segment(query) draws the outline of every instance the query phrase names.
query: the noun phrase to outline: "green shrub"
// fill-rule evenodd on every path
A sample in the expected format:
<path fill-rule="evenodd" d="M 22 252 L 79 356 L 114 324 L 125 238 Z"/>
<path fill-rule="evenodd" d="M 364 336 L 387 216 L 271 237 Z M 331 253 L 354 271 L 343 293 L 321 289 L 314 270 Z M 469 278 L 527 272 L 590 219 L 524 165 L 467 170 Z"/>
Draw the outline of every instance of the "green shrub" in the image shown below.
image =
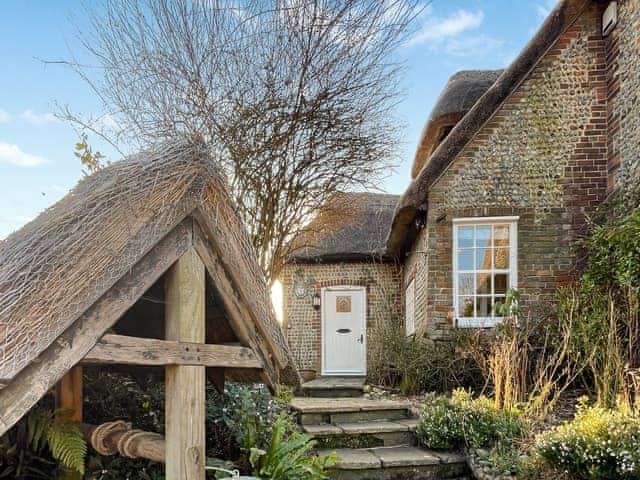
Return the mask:
<path fill-rule="evenodd" d="M 368 382 L 377 385 L 399 388 L 403 394 L 409 395 L 432 391 L 445 393 L 457 388 L 475 388 L 483 385 L 483 378 L 475 361 L 462 353 L 459 347 L 466 332 L 453 331 L 449 337 L 434 341 L 419 334 L 407 336 L 401 328 L 377 326 L 370 335 L 379 339 L 369 353 Z"/>
<path fill-rule="evenodd" d="M 626 216 L 611 216 L 602 224 L 593 226 L 590 236 L 581 242 L 580 247 L 583 251 L 584 272 L 576 286 L 562 292 L 559 308 L 560 315 L 576 317 L 572 340 L 573 354 L 583 357 L 587 373 L 585 384 L 593 389 L 599 405 L 605 407 L 613 406 L 621 393 L 629 399 L 634 395 L 627 382 L 627 367 L 640 367 L 640 330 L 638 326 L 640 305 L 640 207 L 636 209 Z"/>
<path fill-rule="evenodd" d="M 317 456 L 312 453 L 315 443 L 309 435 L 300 433 L 287 415 L 281 412 L 273 427 L 268 449 L 264 450 L 253 448 L 251 452 L 251 462 L 254 467 L 254 475 L 266 480 L 324 480 L 329 478 L 326 469 L 335 464 L 338 459 L 334 454 L 327 456 Z"/>
<path fill-rule="evenodd" d="M 428 448 L 442 450 L 459 449 L 465 447 L 479 448 L 489 446 L 500 440 L 514 438 L 522 434 L 523 426 L 520 413 L 516 409 L 502 410 L 496 408 L 493 401 L 483 396 L 473 399 L 468 392 L 459 389 L 454 391 L 451 397 L 430 395 L 425 401 L 424 407 L 417 430 L 417 434 L 420 444 Z"/>
<path fill-rule="evenodd" d="M 273 427 L 282 412 L 286 410 L 286 405 L 274 398 L 266 387 L 261 385 L 249 386 L 235 383 L 227 382 L 223 394 L 218 393 L 210 384 L 207 390 L 207 418 L 216 425 L 223 425 L 232 432 L 238 445 L 243 449 L 247 451 L 253 447 L 264 448 L 268 446 L 271 436 Z"/>
<path fill-rule="evenodd" d="M 505 439 L 496 443 L 489 452 L 488 460 L 494 473 L 505 476 L 518 475 L 523 471 L 527 458 L 520 449 L 518 444 L 510 439 Z"/>
<path fill-rule="evenodd" d="M 207 457 L 233 461 L 240 470 L 249 471 L 248 452 L 251 447 L 267 448 L 272 428 L 280 412 L 287 408 L 284 403 L 272 397 L 268 389 L 260 385 L 250 386 L 226 381 L 224 393 L 218 393 L 211 383 L 207 383 L 206 410 L 206 437 Z M 135 428 L 160 433 L 164 433 L 164 388 L 162 377 L 149 372 L 116 373 L 92 369 L 85 369 L 85 422 L 97 424 L 116 419 L 131 421 Z M 86 464 L 91 479 L 104 480 L 127 478 L 131 480 L 158 480 L 164 478 L 164 465 L 141 459 L 128 459 L 116 456 L 106 457 L 91 455 Z"/>
<path fill-rule="evenodd" d="M 135 428 L 163 434 L 165 425 L 164 412 L 164 390 L 163 377 L 146 370 L 134 370 L 130 373 L 107 371 L 99 367 L 85 367 L 83 377 L 85 398 L 83 415 L 86 423 L 97 424 L 118 419 L 130 421 Z M 144 459 L 129 459 L 117 455 L 106 457 L 95 454 L 88 454 L 86 469 L 91 480 L 159 480 L 164 479 L 164 465 Z"/>
<path fill-rule="evenodd" d="M 626 408 L 609 409 L 600 407 L 589 407 L 583 402 L 579 406 L 574 420 L 540 435 L 534 450 L 550 465 L 559 471 L 567 471 L 579 479 L 590 480 L 621 479 L 635 480 L 640 478 L 640 416 Z"/>

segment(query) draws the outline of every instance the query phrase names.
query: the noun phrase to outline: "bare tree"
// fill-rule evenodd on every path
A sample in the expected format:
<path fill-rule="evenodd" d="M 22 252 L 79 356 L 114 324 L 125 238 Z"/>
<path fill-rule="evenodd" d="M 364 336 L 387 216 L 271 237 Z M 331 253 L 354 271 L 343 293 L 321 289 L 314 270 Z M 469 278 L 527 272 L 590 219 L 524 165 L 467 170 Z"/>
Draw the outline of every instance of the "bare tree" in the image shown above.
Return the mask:
<path fill-rule="evenodd" d="M 66 111 L 66 117 L 111 139 L 115 145 L 137 146 L 185 135 L 198 135 L 203 137 L 224 169 L 268 279 L 274 280 L 312 214 L 325 206 L 335 192 L 374 187 L 396 161 L 399 127 L 394 111 L 399 98 L 399 64 L 396 49 L 405 41 L 418 10 L 418 0 L 105 0 L 98 8 L 90 8 L 80 39 L 98 65 L 87 66 L 75 61 L 67 62 L 86 80 L 103 101 L 108 121 L 93 122 Z"/>

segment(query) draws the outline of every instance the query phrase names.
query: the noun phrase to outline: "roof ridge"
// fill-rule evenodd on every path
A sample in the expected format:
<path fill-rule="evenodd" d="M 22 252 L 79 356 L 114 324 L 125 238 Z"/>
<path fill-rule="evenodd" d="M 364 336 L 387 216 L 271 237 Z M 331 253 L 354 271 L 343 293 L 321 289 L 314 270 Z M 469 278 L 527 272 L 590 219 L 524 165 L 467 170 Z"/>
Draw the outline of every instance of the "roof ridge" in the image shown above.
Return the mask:
<path fill-rule="evenodd" d="M 455 158 L 511 94 L 529 74 L 552 46 L 560 35 L 578 17 L 571 14 L 571 9 L 579 3 L 584 6 L 591 0 L 561 0 L 551 12 L 538 31 L 511 64 L 463 117 L 432 154 L 415 179 L 411 182 L 398 203 L 386 243 L 389 254 L 399 256 L 405 247 L 406 234 L 419 210 L 426 208 L 427 196 L 431 184 Z"/>

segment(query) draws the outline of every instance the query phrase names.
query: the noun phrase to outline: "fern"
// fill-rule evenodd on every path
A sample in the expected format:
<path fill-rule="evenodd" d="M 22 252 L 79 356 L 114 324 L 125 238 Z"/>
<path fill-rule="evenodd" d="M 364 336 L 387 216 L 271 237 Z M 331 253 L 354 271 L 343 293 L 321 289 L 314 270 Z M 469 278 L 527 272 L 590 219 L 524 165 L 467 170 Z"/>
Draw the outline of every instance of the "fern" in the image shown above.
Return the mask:
<path fill-rule="evenodd" d="M 35 451 L 40 451 L 44 446 L 44 442 L 46 439 L 46 433 L 50 426 L 53 414 L 42 409 L 36 409 L 31 411 L 27 417 L 26 423 L 27 431 L 27 444 Z"/>
<path fill-rule="evenodd" d="M 47 466 L 55 468 L 55 464 L 51 461 L 51 457 L 66 469 L 84 473 L 84 462 L 87 450 L 87 445 L 79 428 L 68 422 L 67 418 L 62 411 L 54 413 L 42 408 L 36 408 L 17 424 L 14 429 L 0 439 L 0 465 L 9 466 L 0 472 L 0 478 L 51 478 L 51 471 L 44 471 L 41 467 Z M 47 446 L 51 456 L 47 460 Z"/>
<path fill-rule="evenodd" d="M 251 449 L 250 461 L 254 469 L 254 475 L 271 480 L 327 480 L 329 476 L 326 470 L 335 464 L 339 460 L 335 453 L 324 457 L 311 454 L 316 444 L 309 435 L 302 434 L 294 429 L 285 414 L 281 414 L 273 427 L 271 440 L 268 450 Z"/>
<path fill-rule="evenodd" d="M 53 457 L 66 467 L 82 474 L 85 472 L 84 462 L 87 451 L 87 445 L 79 428 L 72 424 L 64 422 L 58 418 L 53 418 L 46 433 L 46 438 Z"/>

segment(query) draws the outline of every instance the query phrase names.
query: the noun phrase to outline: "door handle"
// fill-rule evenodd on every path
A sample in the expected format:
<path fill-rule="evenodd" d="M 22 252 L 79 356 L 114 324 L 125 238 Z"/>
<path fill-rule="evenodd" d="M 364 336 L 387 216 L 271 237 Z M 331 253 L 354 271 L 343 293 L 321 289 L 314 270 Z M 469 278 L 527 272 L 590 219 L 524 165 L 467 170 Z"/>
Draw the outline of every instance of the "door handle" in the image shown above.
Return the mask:
<path fill-rule="evenodd" d="M 361 334 L 359 338 L 360 339 L 357 339 L 358 342 L 362 344 L 363 342 L 363 334 Z"/>

